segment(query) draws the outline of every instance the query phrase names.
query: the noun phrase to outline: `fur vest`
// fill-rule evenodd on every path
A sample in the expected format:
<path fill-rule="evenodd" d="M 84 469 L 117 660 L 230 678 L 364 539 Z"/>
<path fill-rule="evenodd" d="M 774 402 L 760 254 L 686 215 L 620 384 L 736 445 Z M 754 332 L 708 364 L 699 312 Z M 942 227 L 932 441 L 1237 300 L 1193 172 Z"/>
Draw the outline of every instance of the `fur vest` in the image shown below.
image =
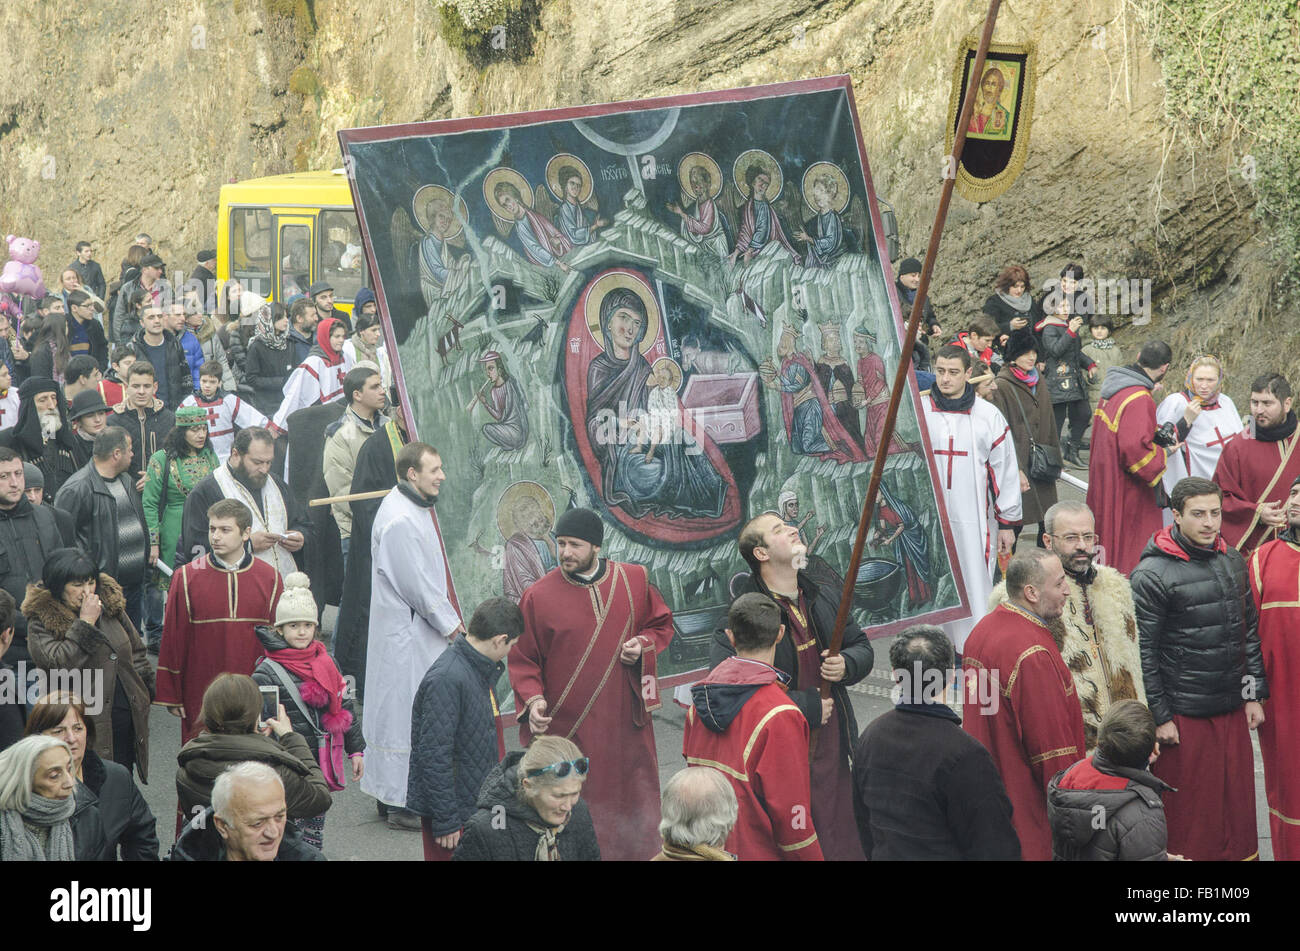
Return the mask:
<path fill-rule="evenodd" d="M 1067 582 L 1070 594 L 1062 616 L 1049 622 L 1049 630 L 1073 678 L 1081 701 L 1087 747 L 1090 751 L 1096 744 L 1098 728 L 1111 703 L 1126 699 L 1145 701 L 1134 604 L 1128 580 L 1113 567 L 1097 565 L 1095 580 L 1084 587 L 1067 573 Z M 1006 600 L 1005 581 L 999 583 L 990 596 L 989 611 Z"/>

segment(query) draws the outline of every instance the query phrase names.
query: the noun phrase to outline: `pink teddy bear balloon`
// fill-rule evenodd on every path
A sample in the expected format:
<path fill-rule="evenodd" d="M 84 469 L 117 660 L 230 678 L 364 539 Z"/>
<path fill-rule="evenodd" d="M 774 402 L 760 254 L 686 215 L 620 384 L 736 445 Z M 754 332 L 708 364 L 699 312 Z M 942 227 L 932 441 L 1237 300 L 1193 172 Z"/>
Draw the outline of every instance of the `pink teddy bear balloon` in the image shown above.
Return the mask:
<path fill-rule="evenodd" d="M 47 292 L 40 269 L 34 263 L 40 249 L 39 241 L 8 234 L 7 241 L 11 260 L 6 262 L 0 275 L 0 291 L 20 294 L 39 299 L 45 296 Z"/>

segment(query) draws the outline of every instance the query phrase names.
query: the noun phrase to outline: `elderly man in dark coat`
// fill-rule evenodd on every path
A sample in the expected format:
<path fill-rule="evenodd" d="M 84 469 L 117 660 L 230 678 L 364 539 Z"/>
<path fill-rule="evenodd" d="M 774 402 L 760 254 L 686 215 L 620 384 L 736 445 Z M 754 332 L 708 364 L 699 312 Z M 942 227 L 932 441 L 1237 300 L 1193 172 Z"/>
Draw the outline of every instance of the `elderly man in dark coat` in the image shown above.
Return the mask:
<path fill-rule="evenodd" d="M 73 449 L 75 437 L 68 420 L 65 402 L 56 381 L 43 377 L 30 377 L 19 387 L 20 407 L 17 421 L 13 427 L 0 431 L 0 446 L 13 449 L 23 460 L 40 467 L 45 479 L 44 495 L 47 500 L 52 500 L 63 483 L 78 470 Z"/>

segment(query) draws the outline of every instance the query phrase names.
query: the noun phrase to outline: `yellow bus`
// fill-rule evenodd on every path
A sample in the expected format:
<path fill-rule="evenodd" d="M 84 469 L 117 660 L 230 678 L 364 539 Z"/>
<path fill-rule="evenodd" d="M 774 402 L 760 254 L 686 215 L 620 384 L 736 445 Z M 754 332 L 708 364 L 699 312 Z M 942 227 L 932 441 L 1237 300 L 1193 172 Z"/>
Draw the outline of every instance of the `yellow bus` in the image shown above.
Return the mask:
<path fill-rule="evenodd" d="M 327 281 L 335 290 L 335 306 L 350 312 L 358 289 L 369 284 L 365 257 L 347 178 L 342 169 L 270 176 L 224 185 L 220 188 L 217 235 L 217 277 L 223 289 L 231 279 L 269 300 L 286 302 L 318 281 Z"/>

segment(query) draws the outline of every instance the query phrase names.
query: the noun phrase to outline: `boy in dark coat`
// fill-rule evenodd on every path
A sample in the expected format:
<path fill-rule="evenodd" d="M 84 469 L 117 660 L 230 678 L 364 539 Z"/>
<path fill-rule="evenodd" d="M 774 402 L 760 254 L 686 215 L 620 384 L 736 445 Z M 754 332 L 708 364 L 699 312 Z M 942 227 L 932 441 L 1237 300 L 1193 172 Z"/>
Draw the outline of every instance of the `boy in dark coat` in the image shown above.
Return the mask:
<path fill-rule="evenodd" d="M 426 861 L 448 861 L 458 844 L 466 821 L 475 813 L 477 796 L 489 771 L 506 755 L 494 688 L 504 671 L 503 662 L 515 640 L 522 634 L 525 622 L 518 606 L 505 597 L 488 599 L 474 611 L 466 637 L 456 638 L 425 673 L 413 705 L 411 750 L 406 808 L 421 817 Z"/>
<path fill-rule="evenodd" d="M 1054 860 L 1091 861 L 1163 861 L 1173 857 L 1166 852 L 1167 827 L 1160 795 L 1162 791 L 1177 792 L 1147 769 L 1159 756 L 1154 718 L 1146 706 L 1136 700 L 1126 700 L 1111 706 L 1100 725 L 1096 753 L 1057 774 L 1051 782 L 1048 795 L 1048 815 L 1052 830 Z M 1096 818 L 1103 817 L 1104 825 L 1098 828 Z"/>

